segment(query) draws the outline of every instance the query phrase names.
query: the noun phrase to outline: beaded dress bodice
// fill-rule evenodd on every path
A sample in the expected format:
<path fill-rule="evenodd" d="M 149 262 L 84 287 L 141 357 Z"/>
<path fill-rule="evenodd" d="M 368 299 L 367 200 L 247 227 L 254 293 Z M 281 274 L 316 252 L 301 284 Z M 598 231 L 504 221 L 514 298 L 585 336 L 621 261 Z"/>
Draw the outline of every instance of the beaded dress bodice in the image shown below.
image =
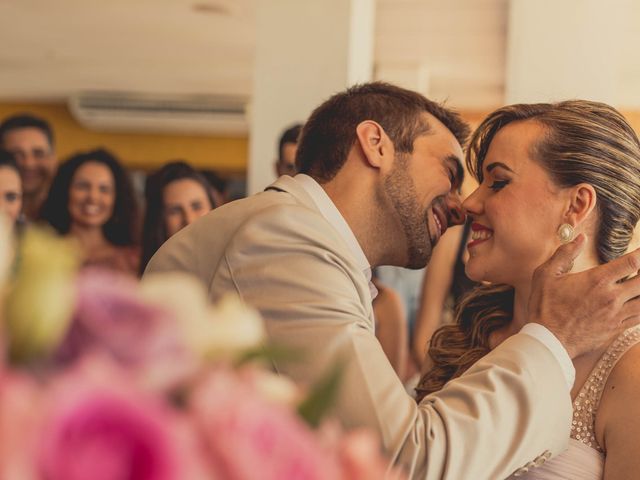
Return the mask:
<path fill-rule="evenodd" d="M 626 330 L 613 341 L 598 361 L 573 402 L 573 416 L 568 449 L 561 454 L 518 478 L 528 480 L 553 480 L 568 479 L 598 480 L 603 478 L 605 453 L 595 436 L 595 419 L 599 404 L 609 375 L 622 356 L 631 348 L 640 342 L 640 324 Z"/>
<path fill-rule="evenodd" d="M 581 389 L 573 403 L 573 417 L 570 437 L 600 452 L 604 451 L 597 441 L 595 435 L 595 417 L 606 382 L 610 373 L 618 361 L 628 349 L 640 342 L 640 325 L 625 330 L 610 346 L 600 359 Z"/>

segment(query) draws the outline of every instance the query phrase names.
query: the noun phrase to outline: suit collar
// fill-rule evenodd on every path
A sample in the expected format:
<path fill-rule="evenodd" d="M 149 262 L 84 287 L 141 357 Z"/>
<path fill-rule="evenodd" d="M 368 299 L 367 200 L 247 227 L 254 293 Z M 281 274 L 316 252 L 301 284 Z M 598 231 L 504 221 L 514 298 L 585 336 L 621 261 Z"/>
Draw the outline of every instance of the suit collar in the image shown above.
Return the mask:
<path fill-rule="evenodd" d="M 293 196 L 306 207 L 318 210 L 318 209 L 314 201 L 305 188 L 293 177 L 287 175 L 283 175 L 277 179 L 274 183 L 265 188 L 265 191 L 272 190 L 287 192 Z"/>

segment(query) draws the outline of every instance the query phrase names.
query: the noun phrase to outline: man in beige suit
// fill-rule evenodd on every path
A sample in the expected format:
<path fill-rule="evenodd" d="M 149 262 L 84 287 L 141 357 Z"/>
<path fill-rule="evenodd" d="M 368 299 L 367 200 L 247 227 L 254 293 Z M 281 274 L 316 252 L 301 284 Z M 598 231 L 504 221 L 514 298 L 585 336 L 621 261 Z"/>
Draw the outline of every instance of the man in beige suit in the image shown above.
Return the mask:
<path fill-rule="evenodd" d="M 194 273 L 207 287 L 213 300 L 231 291 L 262 312 L 271 341 L 308 352 L 304 361 L 276 363 L 275 368 L 302 383 L 314 382 L 336 359 L 345 362 L 345 377 L 335 412 L 347 427 L 364 426 L 376 429 L 392 462 L 403 465 L 412 478 L 441 479 L 500 479 L 540 464 L 565 448 L 569 434 L 571 411 L 569 391 L 575 374 L 570 360 L 618 327 L 610 318 L 622 308 L 630 315 L 637 315 L 637 302 L 623 302 L 640 294 L 639 286 L 615 282 L 638 267 L 638 253 L 594 271 L 573 275 L 564 274 L 580 246 L 580 240 L 566 246 L 539 271 L 530 306 L 530 324 L 496 348 L 462 376 L 416 405 L 395 375 L 375 337 L 371 302 L 376 290 L 370 284 L 371 266 L 388 264 L 420 269 L 428 262 L 432 248 L 449 225 L 464 221 L 457 192 L 462 176 L 461 160 L 468 129 L 457 115 L 415 93 L 379 82 L 354 87 L 331 98 L 315 110 L 304 127 L 297 154 L 298 176 L 281 178 L 260 194 L 220 207 L 171 238 L 152 259 L 145 273 L 176 270 Z"/>

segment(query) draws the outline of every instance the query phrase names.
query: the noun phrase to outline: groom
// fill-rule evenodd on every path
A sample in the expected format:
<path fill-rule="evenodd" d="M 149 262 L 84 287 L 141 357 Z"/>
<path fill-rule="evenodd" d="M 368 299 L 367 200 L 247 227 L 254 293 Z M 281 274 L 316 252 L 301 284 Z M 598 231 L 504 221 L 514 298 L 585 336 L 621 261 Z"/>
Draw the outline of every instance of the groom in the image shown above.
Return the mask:
<path fill-rule="evenodd" d="M 376 293 L 371 281 L 371 267 L 388 264 L 420 269 L 428 262 L 433 248 L 448 226 L 464 222 L 457 191 L 462 179 L 462 151 L 469 129 L 456 114 L 414 92 L 381 83 L 369 83 L 336 94 L 313 111 L 301 135 L 296 160 L 300 175 L 280 178 L 262 193 L 218 208 L 171 238 L 152 259 L 145 273 L 178 270 L 193 273 L 208 287 L 212 300 L 232 291 L 263 314 L 271 340 L 309 353 L 303 362 L 278 362 L 274 368 L 301 383 L 313 382 L 337 359 L 345 364 L 344 383 L 334 412 L 347 427 L 367 426 L 377 431 L 389 456 L 415 479 L 498 479 L 533 468 L 566 447 L 571 419 L 570 389 L 575 376 L 571 358 L 587 351 L 621 325 L 615 317 L 621 311 L 628 317 L 638 316 L 638 301 L 626 301 L 640 294 L 638 282 L 616 282 L 639 268 L 640 254 L 636 253 L 592 271 L 571 275 L 565 273 L 580 248 L 581 239 L 560 249 L 554 258 L 538 269 L 530 306 L 530 323 L 518 334 L 505 341 L 463 375 L 417 405 L 399 382 L 375 337 L 371 302 Z"/>

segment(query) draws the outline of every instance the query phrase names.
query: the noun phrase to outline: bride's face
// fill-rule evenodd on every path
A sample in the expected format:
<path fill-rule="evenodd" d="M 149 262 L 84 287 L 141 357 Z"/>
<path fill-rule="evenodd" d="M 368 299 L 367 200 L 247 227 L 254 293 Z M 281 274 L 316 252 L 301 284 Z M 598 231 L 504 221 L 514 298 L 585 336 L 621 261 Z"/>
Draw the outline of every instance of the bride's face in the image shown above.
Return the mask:
<path fill-rule="evenodd" d="M 483 164 L 483 180 L 479 187 L 464 201 L 463 206 L 472 219 L 472 230 L 468 245 L 469 257 L 466 266 L 466 273 L 473 280 L 507 284 L 515 287 L 529 282 L 535 268 L 548 259 L 560 244 L 556 232 L 563 220 L 567 204 L 564 190 L 555 185 L 547 172 L 532 158 L 533 148 L 545 130 L 537 123 L 532 121 L 522 121 L 509 124 L 500 130 L 492 140 Z"/>

